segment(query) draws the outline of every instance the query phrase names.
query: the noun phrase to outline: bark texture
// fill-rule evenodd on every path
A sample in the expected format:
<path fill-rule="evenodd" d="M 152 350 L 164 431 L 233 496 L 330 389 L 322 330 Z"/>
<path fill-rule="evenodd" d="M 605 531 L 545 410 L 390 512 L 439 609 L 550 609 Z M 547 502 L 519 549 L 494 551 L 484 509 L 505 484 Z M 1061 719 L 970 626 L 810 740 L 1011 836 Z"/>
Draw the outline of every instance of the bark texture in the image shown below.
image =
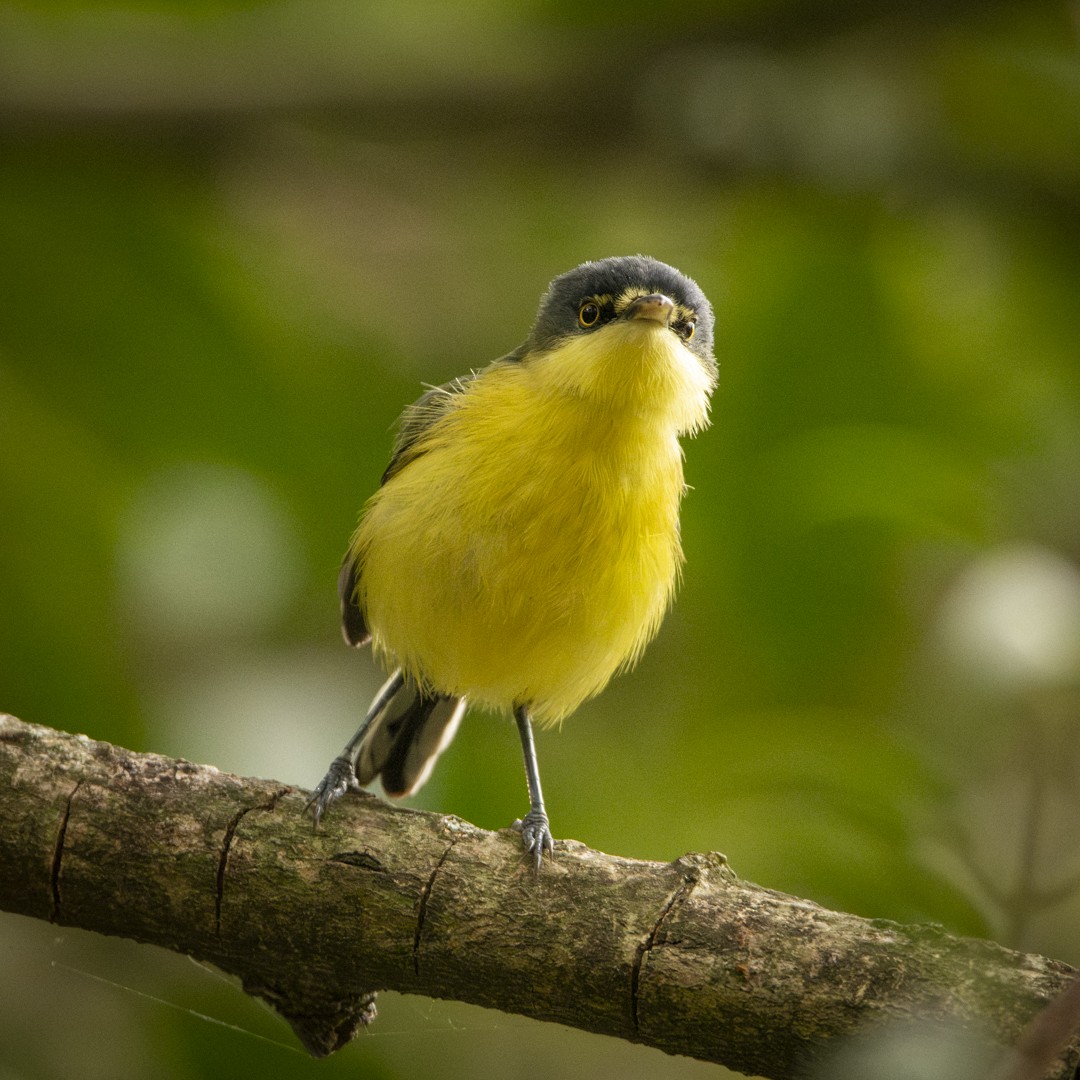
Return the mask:
<path fill-rule="evenodd" d="M 462 1000 L 620 1037 L 767 1077 L 797 1076 L 857 1029 L 892 1019 L 924 1018 L 987 1033 L 1004 1045 L 1013 1045 L 1028 1022 L 1070 983 L 1076 973 L 1065 964 L 927 927 L 866 920 L 740 881 L 719 854 L 688 855 L 670 864 L 616 858 L 565 840 L 537 876 L 525 860 L 517 833 L 484 831 L 453 818 L 388 806 L 373 797 L 344 799 L 314 833 L 299 789 L 68 735 L 0 714 L 0 908 L 62 924 L 149 942 L 210 962 L 241 979 L 246 990 L 274 1004 L 312 1054 L 325 1055 L 342 1046 L 374 1015 L 373 991 L 384 989 Z M 1080 1042 L 1075 1037 L 1045 1076 L 1073 1080 L 1080 1062 Z"/>

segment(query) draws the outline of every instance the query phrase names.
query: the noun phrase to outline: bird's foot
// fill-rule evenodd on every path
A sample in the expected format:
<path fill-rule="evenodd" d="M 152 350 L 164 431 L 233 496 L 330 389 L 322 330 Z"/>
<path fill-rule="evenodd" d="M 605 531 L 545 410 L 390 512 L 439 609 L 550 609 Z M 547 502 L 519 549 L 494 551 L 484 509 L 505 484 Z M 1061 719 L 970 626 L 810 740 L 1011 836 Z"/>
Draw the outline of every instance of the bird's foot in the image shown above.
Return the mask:
<path fill-rule="evenodd" d="M 536 870 L 539 871 L 544 853 L 554 855 L 554 840 L 550 830 L 548 817 L 543 809 L 533 809 L 523 819 L 519 819 L 514 822 L 512 827 L 521 833 L 525 852 L 532 856 Z"/>
<path fill-rule="evenodd" d="M 360 790 L 360 786 L 356 778 L 354 765 L 347 757 L 339 756 L 333 760 L 326 774 L 314 790 L 304 809 L 311 810 L 316 829 L 322 817 L 333 802 L 347 792 Z"/>

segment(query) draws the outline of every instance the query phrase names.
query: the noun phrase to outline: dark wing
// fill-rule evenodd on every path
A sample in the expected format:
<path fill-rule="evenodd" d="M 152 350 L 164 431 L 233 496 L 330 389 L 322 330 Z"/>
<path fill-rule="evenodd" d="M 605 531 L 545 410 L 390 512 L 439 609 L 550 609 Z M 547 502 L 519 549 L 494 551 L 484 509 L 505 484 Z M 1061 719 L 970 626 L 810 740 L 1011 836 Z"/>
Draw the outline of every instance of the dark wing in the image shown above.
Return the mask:
<path fill-rule="evenodd" d="M 394 444 L 390 462 L 381 479 L 381 484 L 385 484 L 410 462 L 423 453 L 422 436 L 449 411 L 457 395 L 462 394 L 476 377 L 474 373 L 467 376 L 460 377 L 438 387 L 434 387 L 405 409 L 400 419 L 398 432 Z"/>
<path fill-rule="evenodd" d="M 356 600 L 356 587 L 357 561 L 350 551 L 346 555 L 339 572 L 338 593 L 340 602 L 342 635 L 347 645 L 357 648 L 363 647 L 371 641 L 371 635 L 366 624 L 363 612 Z"/>
<path fill-rule="evenodd" d="M 430 390 L 406 408 L 402 415 L 390 462 L 381 479 L 381 484 L 385 484 L 412 461 L 424 452 L 422 436 L 448 411 L 457 395 L 463 392 L 476 376 L 472 374 L 458 378 Z M 364 615 L 356 599 L 356 587 L 360 569 L 358 554 L 351 550 L 346 555 L 339 574 L 338 591 L 341 608 L 342 633 L 347 644 L 353 647 L 362 647 L 370 641 L 371 637 Z"/>

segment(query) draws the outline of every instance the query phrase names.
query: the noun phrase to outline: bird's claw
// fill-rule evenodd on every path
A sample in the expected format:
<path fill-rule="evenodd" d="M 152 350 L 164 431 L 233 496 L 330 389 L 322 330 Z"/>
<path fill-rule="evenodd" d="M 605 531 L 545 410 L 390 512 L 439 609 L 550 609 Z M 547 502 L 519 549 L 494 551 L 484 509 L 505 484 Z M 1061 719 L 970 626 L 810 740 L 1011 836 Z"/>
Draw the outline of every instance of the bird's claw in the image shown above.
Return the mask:
<path fill-rule="evenodd" d="M 353 763 L 347 758 L 339 756 L 333 760 L 326 774 L 315 789 L 305 806 L 305 810 L 311 810 L 316 829 L 322 817 L 333 802 L 347 792 L 361 790 L 357 780 Z"/>
<path fill-rule="evenodd" d="M 524 818 L 516 820 L 512 827 L 521 834 L 526 853 L 532 856 L 536 870 L 539 871 L 544 853 L 554 856 L 554 840 L 550 829 L 548 817 L 543 810 L 531 810 Z"/>

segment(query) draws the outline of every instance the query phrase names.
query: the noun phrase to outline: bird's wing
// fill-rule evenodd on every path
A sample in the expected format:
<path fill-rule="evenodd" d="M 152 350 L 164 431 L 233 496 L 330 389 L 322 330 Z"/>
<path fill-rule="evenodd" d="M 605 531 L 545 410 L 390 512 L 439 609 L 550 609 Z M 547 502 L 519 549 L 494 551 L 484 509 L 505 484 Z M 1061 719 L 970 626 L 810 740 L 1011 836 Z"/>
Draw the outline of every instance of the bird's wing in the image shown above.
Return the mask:
<path fill-rule="evenodd" d="M 464 392 L 476 377 L 474 373 L 432 388 L 404 410 L 399 422 L 398 433 L 394 443 L 390 462 L 381 479 L 381 483 L 385 484 L 408 464 L 423 453 L 421 441 L 424 434 L 449 411 L 458 395 Z"/>
<path fill-rule="evenodd" d="M 410 463 L 423 453 L 422 436 L 449 410 L 458 394 L 464 392 L 470 382 L 477 376 L 473 373 L 432 388 L 404 410 L 393 448 L 390 462 L 381 479 L 381 484 L 385 484 Z M 339 573 L 338 591 L 341 608 L 341 622 L 343 637 L 349 646 L 362 647 L 372 639 L 364 615 L 356 597 L 356 587 L 361 568 L 359 554 L 351 548 L 346 554 Z"/>
<path fill-rule="evenodd" d="M 342 635 L 347 645 L 357 648 L 363 647 L 371 641 L 371 635 L 366 623 L 365 617 L 356 597 L 356 590 L 358 567 L 358 561 L 351 548 L 347 552 L 340 568 L 338 583 L 338 592 L 340 604 Z"/>

